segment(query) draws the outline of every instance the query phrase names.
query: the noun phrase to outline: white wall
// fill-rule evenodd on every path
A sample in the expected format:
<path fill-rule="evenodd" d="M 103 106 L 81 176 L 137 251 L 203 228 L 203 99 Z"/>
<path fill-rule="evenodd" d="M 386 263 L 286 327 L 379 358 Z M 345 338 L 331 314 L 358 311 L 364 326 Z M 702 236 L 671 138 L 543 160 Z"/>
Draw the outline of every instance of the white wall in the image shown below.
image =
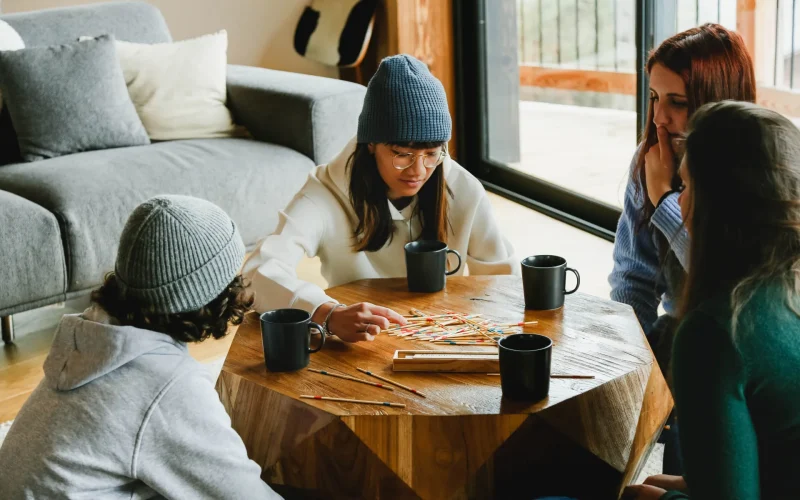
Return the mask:
<path fill-rule="evenodd" d="M 161 10 L 175 40 L 190 38 L 224 29 L 228 32 L 229 42 L 228 57 L 229 63 L 249 65 L 338 78 L 338 70 L 306 59 L 295 52 L 293 46 L 294 28 L 304 8 L 311 0 L 146 0 Z M 3 14 L 18 12 L 96 3 L 101 0 L 2 0 Z"/>

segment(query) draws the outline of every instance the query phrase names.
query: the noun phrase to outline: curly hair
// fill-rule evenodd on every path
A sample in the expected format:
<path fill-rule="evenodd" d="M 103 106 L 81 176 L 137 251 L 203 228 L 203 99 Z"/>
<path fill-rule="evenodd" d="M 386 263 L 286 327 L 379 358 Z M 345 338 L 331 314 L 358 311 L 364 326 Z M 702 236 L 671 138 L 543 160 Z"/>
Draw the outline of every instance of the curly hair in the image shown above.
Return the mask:
<path fill-rule="evenodd" d="M 181 342 L 200 342 L 210 337 L 217 339 L 224 337 L 227 333 L 229 325 L 239 325 L 253 304 L 253 295 L 246 291 L 246 284 L 241 275 L 237 275 L 221 294 L 205 306 L 198 310 L 184 313 L 168 314 L 155 313 L 152 307 L 145 306 L 126 297 L 113 272 L 107 275 L 104 284 L 91 294 L 91 300 L 99 305 L 124 326 L 129 326 L 163 333 Z"/>

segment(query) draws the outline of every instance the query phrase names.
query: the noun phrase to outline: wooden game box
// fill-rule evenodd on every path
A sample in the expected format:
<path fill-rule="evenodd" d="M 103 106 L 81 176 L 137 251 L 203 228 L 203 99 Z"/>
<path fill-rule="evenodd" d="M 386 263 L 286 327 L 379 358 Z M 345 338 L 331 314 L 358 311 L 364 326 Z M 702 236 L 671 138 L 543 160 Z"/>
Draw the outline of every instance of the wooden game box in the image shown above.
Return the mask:
<path fill-rule="evenodd" d="M 499 356 L 497 351 L 457 351 L 435 350 L 396 350 L 393 357 L 392 367 L 393 371 L 442 372 L 485 373 L 499 372 Z"/>

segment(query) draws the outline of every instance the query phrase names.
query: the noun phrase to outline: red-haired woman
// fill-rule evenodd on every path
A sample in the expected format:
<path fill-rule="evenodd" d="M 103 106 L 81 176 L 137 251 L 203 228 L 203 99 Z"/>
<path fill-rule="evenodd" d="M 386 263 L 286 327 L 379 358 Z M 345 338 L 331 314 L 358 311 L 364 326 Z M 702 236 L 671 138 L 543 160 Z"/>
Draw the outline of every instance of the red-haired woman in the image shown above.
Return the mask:
<path fill-rule="evenodd" d="M 609 279 L 614 300 L 631 305 L 651 343 L 657 348 L 661 337 L 674 328 L 675 296 L 679 294 L 687 266 L 689 238 L 682 221 L 678 199 L 681 184 L 677 173 L 680 139 L 693 112 L 706 103 L 724 100 L 755 101 L 756 87 L 752 61 L 740 36 L 716 24 L 707 24 L 677 34 L 666 40 L 651 54 L 646 66 L 650 79 L 650 104 L 641 142 L 632 161 L 630 179 L 626 190 L 623 213 L 618 226 L 614 251 L 614 268 Z M 657 311 L 660 303 L 667 314 L 659 318 Z"/>
<path fill-rule="evenodd" d="M 674 298 L 680 295 L 688 260 L 689 237 L 684 226 L 678 202 L 681 181 L 677 174 L 680 152 L 681 138 L 694 111 L 706 103 L 725 100 L 756 101 L 756 86 L 753 65 L 741 36 L 717 24 L 706 24 L 677 34 L 663 42 L 649 57 L 646 68 L 650 78 L 650 104 L 640 144 L 632 160 L 630 178 L 626 190 L 623 212 L 618 225 L 614 250 L 614 268 L 609 278 L 612 299 L 632 306 L 665 374 L 669 372 L 673 336 L 677 324 Z M 664 467 L 674 473 L 681 472 L 678 464 L 670 465 L 670 458 L 678 455 L 667 452 Z M 663 305 L 666 314 L 658 317 L 658 306 Z"/>

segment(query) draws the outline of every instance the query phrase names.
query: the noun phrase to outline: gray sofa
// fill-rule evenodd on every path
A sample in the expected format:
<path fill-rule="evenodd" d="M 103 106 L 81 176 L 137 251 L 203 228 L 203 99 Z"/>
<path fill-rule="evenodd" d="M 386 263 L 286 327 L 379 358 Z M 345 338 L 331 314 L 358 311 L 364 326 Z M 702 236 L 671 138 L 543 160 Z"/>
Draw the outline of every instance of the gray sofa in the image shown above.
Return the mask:
<path fill-rule="evenodd" d="M 365 90 L 361 85 L 335 80 L 249 67 L 228 66 L 228 105 L 238 123 L 246 127 L 254 139 L 229 138 L 160 142 L 147 146 L 87 152 L 30 163 L 16 163 L 0 166 L 0 309 L 4 341 L 13 340 L 13 314 L 83 295 L 101 283 L 105 274 L 113 269 L 119 235 L 131 210 L 145 199 L 162 193 L 191 195 L 209 200 L 224 208 L 236 222 L 248 248 L 275 228 L 278 212 L 301 186 L 313 166 L 331 160 L 354 134 Z M 27 46 L 47 46 L 75 40 L 80 36 L 112 33 L 120 40 L 148 43 L 166 42 L 172 40 L 164 19 L 156 8 L 144 3 L 109 3 L 0 16 L 19 33 Z M 0 127 L 0 144 L 13 143 L 13 131 L 7 122 Z"/>

